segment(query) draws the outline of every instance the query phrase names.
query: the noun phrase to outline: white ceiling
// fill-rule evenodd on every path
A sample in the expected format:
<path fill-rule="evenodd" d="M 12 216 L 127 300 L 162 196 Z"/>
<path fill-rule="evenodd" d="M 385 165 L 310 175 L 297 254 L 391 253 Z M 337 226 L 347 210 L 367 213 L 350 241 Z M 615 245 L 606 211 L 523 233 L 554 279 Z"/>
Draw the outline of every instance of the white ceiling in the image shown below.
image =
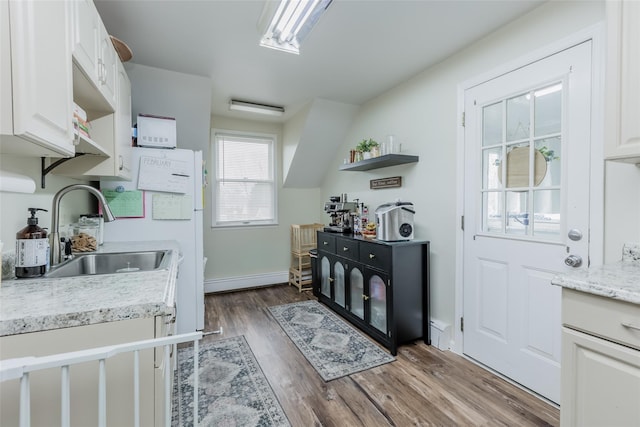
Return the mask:
<path fill-rule="evenodd" d="M 260 47 L 257 24 L 264 2 L 243 0 L 180 0 L 94 0 L 108 31 L 128 44 L 133 52 L 133 63 L 212 78 L 212 114 L 241 117 L 228 111 L 228 100 L 234 98 L 286 107 L 285 121 L 302 107 L 317 98 L 347 104 L 360 105 L 413 76 L 501 26 L 541 4 L 544 0 L 445 0 L 335 0 L 304 43 L 299 56 Z"/>

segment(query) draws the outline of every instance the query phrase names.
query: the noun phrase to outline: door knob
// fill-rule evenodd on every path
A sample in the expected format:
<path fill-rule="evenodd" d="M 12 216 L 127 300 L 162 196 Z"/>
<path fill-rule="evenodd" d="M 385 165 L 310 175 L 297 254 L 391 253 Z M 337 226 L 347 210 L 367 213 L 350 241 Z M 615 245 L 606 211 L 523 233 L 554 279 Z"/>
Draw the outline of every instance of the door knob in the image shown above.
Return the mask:
<path fill-rule="evenodd" d="M 582 259 L 580 256 L 574 255 L 569 255 L 564 261 L 566 265 L 572 267 L 576 268 L 580 266 L 582 263 Z"/>

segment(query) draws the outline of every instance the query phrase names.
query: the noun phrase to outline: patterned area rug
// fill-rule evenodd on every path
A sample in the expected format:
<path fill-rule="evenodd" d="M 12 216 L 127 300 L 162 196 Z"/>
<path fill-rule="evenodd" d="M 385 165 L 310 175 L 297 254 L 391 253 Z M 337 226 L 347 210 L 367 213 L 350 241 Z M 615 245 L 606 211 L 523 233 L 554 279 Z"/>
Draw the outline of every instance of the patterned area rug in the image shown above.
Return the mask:
<path fill-rule="evenodd" d="M 199 426 L 244 426 L 277 427 L 291 426 L 244 337 L 239 336 L 201 344 L 199 348 Z M 193 425 L 193 347 L 178 349 L 178 366 L 174 383 L 172 427 L 184 427 Z"/>
<path fill-rule="evenodd" d="M 272 314 L 289 337 L 325 381 L 332 380 L 394 361 L 396 359 L 324 306 L 313 300 L 294 303 L 269 308 Z"/>

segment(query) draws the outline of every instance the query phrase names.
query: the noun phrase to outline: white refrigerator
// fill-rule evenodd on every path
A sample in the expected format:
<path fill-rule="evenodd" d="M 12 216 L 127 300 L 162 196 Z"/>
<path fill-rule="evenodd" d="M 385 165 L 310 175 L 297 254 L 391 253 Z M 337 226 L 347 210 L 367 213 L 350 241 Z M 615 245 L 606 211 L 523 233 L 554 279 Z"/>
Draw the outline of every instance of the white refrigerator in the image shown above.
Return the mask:
<path fill-rule="evenodd" d="M 124 200 L 119 208 L 124 213 L 114 221 L 104 224 L 104 242 L 167 240 L 174 240 L 180 243 L 182 260 L 179 267 L 176 289 L 176 333 L 180 334 L 204 329 L 204 292 L 203 215 L 203 167 L 202 152 L 183 149 L 166 149 L 134 147 L 132 151 L 132 181 L 101 181 L 100 185 L 103 192 L 117 193 L 118 200 Z"/>

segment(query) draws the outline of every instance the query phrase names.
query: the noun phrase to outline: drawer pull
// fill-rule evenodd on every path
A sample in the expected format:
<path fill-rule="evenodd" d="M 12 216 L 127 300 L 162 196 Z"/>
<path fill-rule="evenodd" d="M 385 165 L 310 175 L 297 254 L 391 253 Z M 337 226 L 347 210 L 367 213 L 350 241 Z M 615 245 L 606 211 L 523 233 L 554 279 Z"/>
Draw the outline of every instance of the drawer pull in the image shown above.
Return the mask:
<path fill-rule="evenodd" d="M 369 254 L 369 257 L 370 259 L 374 259 L 376 257 L 375 254 Z"/>
<path fill-rule="evenodd" d="M 640 326 L 637 326 L 631 323 L 627 322 L 621 322 L 622 326 L 626 327 L 624 328 L 632 329 L 640 331 Z"/>

